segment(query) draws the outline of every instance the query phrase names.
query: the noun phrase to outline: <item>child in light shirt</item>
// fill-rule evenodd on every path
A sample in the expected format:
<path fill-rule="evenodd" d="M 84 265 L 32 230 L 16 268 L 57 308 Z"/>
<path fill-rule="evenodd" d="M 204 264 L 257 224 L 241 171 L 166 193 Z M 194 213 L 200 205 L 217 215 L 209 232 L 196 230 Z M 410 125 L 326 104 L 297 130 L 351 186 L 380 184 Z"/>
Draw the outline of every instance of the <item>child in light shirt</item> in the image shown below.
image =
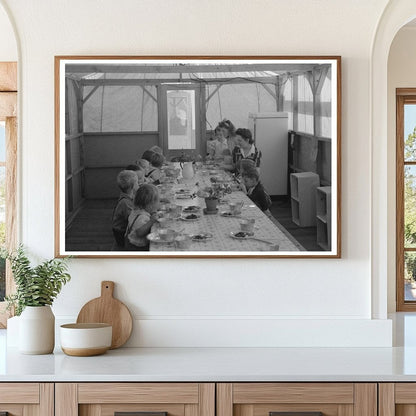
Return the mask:
<path fill-rule="evenodd" d="M 112 223 L 112 229 L 115 242 L 113 245 L 113 250 L 124 250 L 124 237 L 127 227 L 129 215 L 133 207 L 133 197 L 138 187 L 138 176 L 133 170 L 122 170 L 117 177 L 117 183 L 120 190 L 119 198 L 113 212 Z"/>
<path fill-rule="evenodd" d="M 224 156 L 224 151 L 229 151 L 228 146 L 228 142 L 226 138 L 223 134 L 223 132 L 221 128 L 217 127 L 215 130 L 215 138 L 211 143 L 209 149 L 209 157 L 212 159 L 222 159 Z"/>
<path fill-rule="evenodd" d="M 134 200 L 134 207 L 130 214 L 128 221 L 128 225 L 125 236 L 125 244 L 128 250 L 133 251 L 145 251 L 149 250 L 149 242 L 147 239 L 147 235 L 151 232 L 151 228 L 158 218 L 157 214 L 160 204 L 160 198 L 158 188 L 151 184 L 143 184 L 137 191 Z"/>

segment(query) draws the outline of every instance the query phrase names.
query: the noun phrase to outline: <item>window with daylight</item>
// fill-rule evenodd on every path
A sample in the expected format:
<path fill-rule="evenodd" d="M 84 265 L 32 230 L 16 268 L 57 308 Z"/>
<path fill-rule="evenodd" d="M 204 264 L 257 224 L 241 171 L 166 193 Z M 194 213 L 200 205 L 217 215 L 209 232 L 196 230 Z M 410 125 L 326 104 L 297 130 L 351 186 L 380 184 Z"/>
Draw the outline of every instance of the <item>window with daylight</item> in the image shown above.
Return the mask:
<path fill-rule="evenodd" d="M 396 146 L 397 158 L 396 178 L 397 184 L 396 205 L 397 209 L 396 216 L 396 263 L 397 311 L 416 311 L 416 88 L 414 89 L 397 89 L 396 93 L 397 111 L 396 130 L 397 142 Z"/>
<path fill-rule="evenodd" d="M 16 247 L 16 228 L 17 224 L 16 217 L 17 212 L 16 205 L 16 179 L 17 157 L 17 121 L 16 117 L 17 101 L 17 64 L 14 62 L 0 62 L 0 247 L 10 250 Z M 0 327 L 4 327 L 8 316 L 5 310 L 4 296 L 14 291 L 13 279 L 9 267 L 4 260 L 0 259 Z"/>

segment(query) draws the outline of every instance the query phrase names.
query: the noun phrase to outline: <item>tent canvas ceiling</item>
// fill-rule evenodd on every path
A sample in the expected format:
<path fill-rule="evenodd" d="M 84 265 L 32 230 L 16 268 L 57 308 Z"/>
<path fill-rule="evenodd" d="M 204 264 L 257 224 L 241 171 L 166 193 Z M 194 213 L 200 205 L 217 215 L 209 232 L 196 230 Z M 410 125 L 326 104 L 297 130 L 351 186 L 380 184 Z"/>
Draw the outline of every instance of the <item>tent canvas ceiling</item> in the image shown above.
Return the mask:
<path fill-rule="evenodd" d="M 178 83 L 195 84 L 205 89 L 207 130 L 213 129 L 221 118 L 229 118 L 237 127 L 247 127 L 248 114 L 258 112 L 291 111 L 293 98 L 298 100 L 299 117 L 296 121 L 300 129 L 307 133 L 313 133 L 313 96 L 305 74 L 331 67 L 329 64 L 305 63 L 239 63 L 220 64 L 216 63 L 168 64 L 138 64 L 84 63 L 66 64 L 66 76 L 69 84 L 73 83 L 78 88 L 82 88 L 83 109 L 82 114 L 82 132 L 141 132 L 158 131 L 158 86 Z M 319 105 L 319 135 L 330 137 L 331 72 L 329 68 L 320 96 Z M 74 92 L 68 106 L 71 113 L 77 112 Z M 293 97 L 293 79 L 297 80 L 298 97 Z M 281 95 L 283 108 L 279 102 L 279 94 Z"/>

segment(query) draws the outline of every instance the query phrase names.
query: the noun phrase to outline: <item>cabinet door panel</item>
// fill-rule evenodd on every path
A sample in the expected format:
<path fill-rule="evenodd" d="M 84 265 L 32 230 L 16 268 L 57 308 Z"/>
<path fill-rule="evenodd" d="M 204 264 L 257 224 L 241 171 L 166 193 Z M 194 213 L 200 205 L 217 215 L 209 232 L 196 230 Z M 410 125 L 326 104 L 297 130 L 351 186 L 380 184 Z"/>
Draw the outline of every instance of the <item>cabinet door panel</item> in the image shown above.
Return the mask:
<path fill-rule="evenodd" d="M 215 416 L 215 383 L 72 383 L 57 384 L 55 392 L 56 402 L 55 416 L 113 416 L 117 412 L 166 412 L 168 416 Z"/>
<path fill-rule="evenodd" d="M 379 416 L 416 416 L 416 383 L 379 383 Z"/>
<path fill-rule="evenodd" d="M 307 412 L 316 414 L 320 412 L 325 416 L 377 416 L 377 383 L 234 383 L 218 383 L 217 388 L 217 416 L 273 416 L 273 412 L 286 412 L 295 415 Z"/>
<path fill-rule="evenodd" d="M 10 416 L 54 416 L 54 387 L 53 383 L 0 383 L 0 415 L 4 414 Z"/>

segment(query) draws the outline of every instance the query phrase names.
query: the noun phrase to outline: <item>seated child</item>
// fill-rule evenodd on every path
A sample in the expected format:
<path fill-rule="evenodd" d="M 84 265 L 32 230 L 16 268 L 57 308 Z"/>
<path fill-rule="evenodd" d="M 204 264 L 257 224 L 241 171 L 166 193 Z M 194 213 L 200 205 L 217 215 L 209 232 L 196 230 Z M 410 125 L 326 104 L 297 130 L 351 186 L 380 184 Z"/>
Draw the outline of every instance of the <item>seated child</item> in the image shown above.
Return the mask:
<path fill-rule="evenodd" d="M 227 139 L 224 136 L 221 128 L 217 127 L 215 130 L 215 138 L 210 145 L 209 150 L 209 157 L 212 159 L 222 159 L 224 156 L 223 151 L 228 151 L 229 152 Z"/>
<path fill-rule="evenodd" d="M 125 236 L 125 245 L 127 250 L 136 251 L 145 251 L 149 250 L 149 242 L 146 237 L 150 232 L 153 225 L 157 220 L 157 210 L 159 209 L 160 201 L 159 191 L 158 191 L 157 187 L 151 184 L 144 184 L 138 189 L 134 198 L 134 207 L 130 214 L 128 221 L 128 225 Z"/>
<path fill-rule="evenodd" d="M 147 171 L 146 177 L 150 183 L 154 183 L 152 184 L 157 185 L 160 183 L 160 179 L 162 175 L 161 168 L 164 162 L 164 156 L 159 153 L 154 152 L 152 156 L 151 155 L 150 166 L 148 173 Z"/>
<path fill-rule="evenodd" d="M 272 204 L 271 198 L 266 192 L 263 186 L 260 181 L 258 169 L 254 168 L 247 168 L 242 172 L 243 186 L 244 184 L 243 190 L 252 201 L 264 212 L 270 212 L 268 211 Z"/>
<path fill-rule="evenodd" d="M 136 174 L 138 178 L 138 184 L 139 186 L 146 182 L 145 173 L 137 164 L 131 164 L 126 167 L 125 170 L 134 171 Z"/>
<path fill-rule="evenodd" d="M 161 147 L 154 145 L 156 146 L 152 146 L 149 150 L 154 151 L 152 152 L 158 153 L 163 155 L 163 151 Z"/>
<path fill-rule="evenodd" d="M 136 163 L 139 168 L 140 168 L 146 175 L 149 170 L 150 166 L 150 162 L 148 160 L 144 159 L 139 159 Z"/>
<path fill-rule="evenodd" d="M 147 151 L 146 149 L 142 155 L 141 159 L 145 159 L 146 160 L 150 163 L 152 157 L 155 152 L 149 149 Z"/>
<path fill-rule="evenodd" d="M 135 172 L 131 170 L 122 170 L 117 177 L 117 183 L 121 192 L 118 200 L 113 212 L 112 223 L 112 229 L 115 241 L 113 246 L 113 250 L 124 250 L 124 236 L 127 228 L 128 218 L 133 207 L 133 197 L 138 187 L 138 178 Z"/>

